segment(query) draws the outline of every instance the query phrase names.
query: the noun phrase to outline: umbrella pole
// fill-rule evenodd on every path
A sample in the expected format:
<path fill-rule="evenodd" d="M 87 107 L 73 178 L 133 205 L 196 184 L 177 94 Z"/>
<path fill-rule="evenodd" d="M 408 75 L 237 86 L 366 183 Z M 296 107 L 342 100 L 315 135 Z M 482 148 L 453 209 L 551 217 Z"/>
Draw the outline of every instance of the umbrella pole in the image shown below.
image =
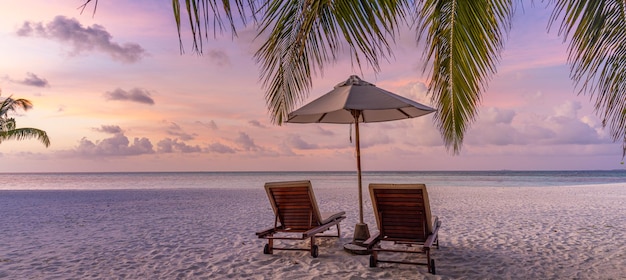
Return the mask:
<path fill-rule="evenodd" d="M 356 110 L 352 112 L 352 113 L 355 118 L 355 134 L 356 142 L 355 140 L 357 162 L 358 184 L 359 213 L 359 223 L 355 225 L 355 230 L 354 234 L 353 243 L 361 244 L 365 241 L 370 237 L 368 226 L 364 223 L 363 218 L 363 210 L 362 187 L 362 181 L 360 151 L 360 140 L 359 123 L 358 119 L 361 112 Z"/>
<path fill-rule="evenodd" d="M 357 172 L 358 176 L 358 189 L 359 211 L 359 223 L 363 224 L 363 209 L 362 186 L 362 180 L 361 161 L 360 152 L 359 125 L 358 120 L 355 120 L 355 130 L 356 140 L 355 144 L 356 148 Z"/>

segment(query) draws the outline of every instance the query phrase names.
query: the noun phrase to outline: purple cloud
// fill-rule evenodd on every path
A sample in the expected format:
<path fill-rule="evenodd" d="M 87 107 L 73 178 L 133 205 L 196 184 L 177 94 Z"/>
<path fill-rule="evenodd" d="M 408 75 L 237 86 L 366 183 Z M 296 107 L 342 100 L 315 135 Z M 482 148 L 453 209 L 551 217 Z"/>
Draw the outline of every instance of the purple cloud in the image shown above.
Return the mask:
<path fill-rule="evenodd" d="M 155 104 L 154 100 L 150 96 L 149 91 L 142 89 L 138 88 L 134 88 L 128 91 L 118 88 L 114 90 L 105 93 L 105 97 L 107 100 L 128 101 L 146 104 L 151 105 Z"/>
<path fill-rule="evenodd" d="M 316 126 L 318 134 L 328 136 L 333 136 L 336 134 L 333 131 L 324 129 L 320 126 Z"/>
<path fill-rule="evenodd" d="M 94 130 L 101 132 L 113 134 L 123 133 L 123 131 L 119 126 L 113 125 L 103 125 L 99 128 L 94 128 Z"/>
<path fill-rule="evenodd" d="M 84 137 L 79 142 L 78 146 L 68 151 L 62 151 L 59 153 L 63 156 L 74 157 L 85 157 L 89 158 L 94 157 L 105 157 L 128 156 L 133 156 L 154 153 L 153 146 L 149 139 L 144 137 L 140 138 L 134 138 L 132 144 L 124 134 L 123 130 L 119 126 L 111 125 L 103 125 L 99 128 L 94 128 L 95 131 L 111 134 L 114 136 L 93 142 Z"/>
<path fill-rule="evenodd" d="M 227 146 L 220 143 L 212 143 L 214 144 L 210 144 L 207 148 L 208 151 L 211 152 L 223 154 L 230 154 L 235 153 L 235 150 L 232 148 Z"/>
<path fill-rule="evenodd" d="M 305 141 L 298 135 L 289 135 L 286 139 L 285 141 L 287 146 L 297 149 L 304 150 L 308 150 L 317 149 L 320 147 L 316 144 L 312 144 Z"/>
<path fill-rule="evenodd" d="M 203 151 L 198 145 L 194 146 L 188 145 L 184 142 L 180 142 L 176 139 L 165 138 L 157 143 L 157 151 L 160 153 L 171 153 L 175 152 L 186 153 L 195 153 Z"/>
<path fill-rule="evenodd" d="M 248 123 L 253 126 L 256 127 L 262 128 L 266 128 L 266 126 L 265 126 L 258 121 L 256 120 L 250 120 Z"/>
<path fill-rule="evenodd" d="M 89 27 L 85 27 L 75 19 L 70 19 L 63 16 L 57 16 L 50 22 L 46 24 L 26 21 L 16 32 L 17 36 L 30 37 L 35 36 L 54 40 L 69 44 L 73 47 L 71 54 L 76 55 L 86 52 L 93 51 L 99 51 L 109 55 L 114 60 L 126 63 L 133 63 L 138 61 L 143 58 L 146 54 L 145 50 L 138 44 L 134 43 L 126 43 L 121 45 L 112 41 L 112 36 L 103 26 L 95 24 Z"/>
<path fill-rule="evenodd" d="M 134 138 L 132 145 L 126 136 L 120 133 L 113 135 L 113 137 L 104 139 L 99 141 L 93 142 L 85 138 L 81 139 L 78 146 L 70 152 L 74 155 L 84 157 L 101 156 L 131 156 L 154 153 L 153 147 L 149 139 L 145 138 Z"/>
<path fill-rule="evenodd" d="M 215 121 L 213 120 L 212 120 L 208 123 L 204 123 L 200 121 L 196 121 L 196 123 L 197 123 L 212 130 L 218 130 L 218 127 Z"/>
<path fill-rule="evenodd" d="M 219 50 L 209 50 L 207 54 L 210 60 L 216 64 L 218 66 L 229 66 L 230 64 L 230 60 L 228 56 L 225 51 Z"/>
<path fill-rule="evenodd" d="M 45 87 L 49 87 L 49 83 L 46 79 L 38 77 L 35 73 L 27 72 L 26 76 L 27 76 L 25 79 L 21 80 L 14 80 L 7 77 L 6 79 L 12 82 L 21 84 L 29 86 L 44 88 Z"/>
<path fill-rule="evenodd" d="M 574 144 L 581 145 L 610 143 L 609 139 L 600 133 L 599 127 L 593 127 L 577 116 L 581 107 L 579 103 L 568 101 L 555 108 L 553 114 L 546 116 L 536 115 L 532 116 L 520 115 L 520 120 L 515 119 L 519 116 L 512 110 L 488 108 L 483 112 L 473 128 L 468 131 L 466 143 L 473 145 L 496 145 L 500 146 L 513 145 L 551 145 Z"/>
<path fill-rule="evenodd" d="M 263 150 L 258 146 L 256 145 L 251 137 L 247 134 L 243 132 L 240 132 L 238 137 L 233 141 L 243 148 L 243 150 L 248 151 L 256 151 Z"/>
<path fill-rule="evenodd" d="M 174 123 L 170 123 L 172 124 L 168 127 L 167 132 L 170 135 L 175 136 L 179 138 L 184 141 L 193 140 L 197 134 L 189 134 L 183 131 L 181 127 L 178 124 Z"/>

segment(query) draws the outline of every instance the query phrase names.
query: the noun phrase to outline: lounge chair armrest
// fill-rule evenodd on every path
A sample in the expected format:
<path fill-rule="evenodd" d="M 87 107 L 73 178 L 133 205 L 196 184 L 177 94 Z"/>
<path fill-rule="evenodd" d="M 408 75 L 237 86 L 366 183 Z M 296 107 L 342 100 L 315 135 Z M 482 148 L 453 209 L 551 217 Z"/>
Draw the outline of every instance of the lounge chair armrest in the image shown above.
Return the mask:
<path fill-rule="evenodd" d="M 340 222 L 346 218 L 345 216 L 339 216 L 339 217 L 327 223 L 320 225 L 302 233 L 302 238 L 306 238 L 325 231 L 329 228 L 340 223 Z"/>
<path fill-rule="evenodd" d="M 368 248 L 369 248 L 378 242 L 380 238 L 380 232 L 378 232 L 372 235 L 365 241 L 364 241 L 363 245 L 364 245 Z"/>
<path fill-rule="evenodd" d="M 270 228 L 257 232 L 256 233 L 257 236 L 262 237 L 267 235 L 270 234 L 274 233 L 276 230 L 277 229 L 273 227 L 271 228 Z"/>
<path fill-rule="evenodd" d="M 428 237 L 424 243 L 424 248 L 428 250 L 437 239 L 438 235 L 438 231 L 441 225 L 441 221 L 437 219 L 436 221 L 435 219 L 435 223 L 433 231 Z"/>
<path fill-rule="evenodd" d="M 320 213 L 321 217 L 320 218 L 320 222 L 321 224 L 325 224 L 329 223 L 338 219 L 344 219 L 345 217 L 345 212 L 343 211 L 339 211 L 341 212 L 322 212 Z"/>

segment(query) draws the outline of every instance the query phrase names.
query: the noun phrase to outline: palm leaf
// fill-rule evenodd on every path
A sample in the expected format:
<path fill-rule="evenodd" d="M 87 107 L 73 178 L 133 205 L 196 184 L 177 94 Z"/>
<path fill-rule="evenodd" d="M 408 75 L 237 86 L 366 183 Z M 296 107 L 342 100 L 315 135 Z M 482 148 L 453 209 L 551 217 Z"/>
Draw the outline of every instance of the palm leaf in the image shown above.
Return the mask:
<path fill-rule="evenodd" d="M 250 0 L 222 0 L 221 2 L 216 0 L 184 0 L 184 6 L 186 11 L 193 42 L 193 51 L 202 54 L 204 49 L 203 42 L 209 38 L 209 32 L 212 28 L 212 35 L 217 37 L 217 33 L 222 33 L 228 29 L 235 37 L 237 33 L 237 29 L 235 23 L 235 19 L 237 15 L 243 24 L 246 25 L 248 20 L 248 13 L 251 17 L 256 22 L 257 4 L 260 1 Z M 182 25 L 181 0 L 172 0 L 173 13 L 177 28 L 181 53 L 184 52 L 183 47 L 181 31 Z M 232 10 L 236 8 L 237 14 Z M 235 2 L 233 7 L 231 2 Z"/>
<path fill-rule="evenodd" d="M 295 105 L 305 99 L 312 87 L 312 73 L 322 73 L 325 66 L 335 61 L 346 47 L 354 63 L 360 67 L 362 58 L 377 71 L 379 67 L 379 58 L 385 58 L 392 53 L 386 36 L 393 34 L 398 22 L 398 18 L 403 18 L 404 1 L 353 1 L 347 0 L 329 1 L 292 0 L 288 1 L 272 0 L 266 7 L 258 36 L 264 36 L 265 32 L 269 33 L 267 40 L 256 53 L 255 57 L 261 69 L 261 79 L 266 90 L 265 98 L 273 122 L 281 124 Z"/>
<path fill-rule="evenodd" d="M 624 149 L 624 155 L 626 155 L 626 3 L 622 1 L 607 1 L 557 0 L 551 22 L 561 19 L 559 34 L 563 35 L 570 40 L 568 48 L 569 54 L 570 74 L 581 94 L 587 94 L 594 100 L 595 110 L 602 120 L 603 126 L 609 127 L 613 141 L 623 141 Z"/>
<path fill-rule="evenodd" d="M 38 140 L 47 147 L 51 146 L 50 145 L 50 139 L 45 131 L 33 128 L 17 128 L 19 129 L 14 129 L 6 131 L 0 131 L 0 143 L 7 140 L 19 140 L 17 141 L 28 139 L 33 139 L 33 138 Z"/>
<path fill-rule="evenodd" d="M 6 117 L 10 111 L 16 111 L 17 109 L 21 109 L 26 111 L 32 108 L 33 107 L 32 103 L 28 100 L 24 99 L 14 99 L 11 97 L 9 97 L 4 99 L 0 105 L 0 117 Z"/>
<path fill-rule="evenodd" d="M 51 144 L 46 132 L 35 128 L 16 128 L 16 123 L 14 118 L 9 118 L 7 113 L 15 111 L 18 109 L 28 110 L 32 108 L 32 104 L 29 100 L 23 99 L 13 99 L 12 96 L 4 99 L 0 105 L 0 143 L 7 140 L 21 140 L 34 138 L 37 139 L 47 147 Z"/>
<path fill-rule="evenodd" d="M 496 72 L 496 65 L 499 60 L 506 34 L 510 29 L 513 4 L 510 0 L 479 0 L 473 1 L 451 0 L 425 0 L 418 5 L 419 36 L 418 40 L 424 40 L 427 47 L 424 53 L 426 60 L 424 71 L 431 70 L 429 87 L 433 102 L 438 109 L 435 118 L 447 148 L 455 153 L 460 151 L 466 130 L 475 119 L 482 94 L 486 88 L 489 80 Z"/>

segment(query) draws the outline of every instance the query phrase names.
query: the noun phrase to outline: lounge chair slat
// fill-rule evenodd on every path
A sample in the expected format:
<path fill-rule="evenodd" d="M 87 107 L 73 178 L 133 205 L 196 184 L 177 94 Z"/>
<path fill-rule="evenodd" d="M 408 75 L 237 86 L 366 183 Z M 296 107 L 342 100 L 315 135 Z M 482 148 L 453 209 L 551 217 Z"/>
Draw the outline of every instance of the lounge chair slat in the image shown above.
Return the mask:
<path fill-rule="evenodd" d="M 370 262 L 370 266 L 375 266 L 377 262 L 391 262 L 427 265 L 429 272 L 434 272 L 434 262 L 430 257 L 430 248 L 434 243 L 438 248 L 438 230 L 441 222 L 435 219 L 436 223 L 433 226 L 426 186 L 422 184 L 370 184 L 369 188 L 379 232 L 365 242 L 373 251 Z M 378 260 L 378 252 L 389 252 L 422 253 L 426 254 L 427 259 L 426 263 L 387 260 L 389 261 Z M 399 249 L 383 249 L 380 245 L 380 241 L 392 241 L 411 244 L 421 245 L 423 250 L 419 251 Z"/>
<path fill-rule="evenodd" d="M 288 182 L 280 182 L 266 183 L 265 188 L 276 217 L 275 227 L 269 230 L 265 230 L 257 233 L 260 238 L 268 239 L 268 243 L 263 252 L 271 254 L 273 249 L 282 250 L 309 250 L 312 256 L 317 257 L 317 245 L 315 245 L 315 240 L 316 234 L 321 233 L 334 226 L 337 226 L 337 235 L 332 237 L 339 237 L 340 234 L 339 223 L 345 219 L 345 212 L 326 214 L 322 215 L 318 209 L 313 190 L 309 181 L 292 181 Z M 278 248 L 273 246 L 273 240 L 277 239 L 288 240 L 302 240 L 311 237 L 310 248 L 306 249 L 290 248 Z M 286 236 L 273 236 L 277 232 L 300 233 L 300 237 Z M 320 235 L 317 237 L 330 237 L 332 236 Z"/>

